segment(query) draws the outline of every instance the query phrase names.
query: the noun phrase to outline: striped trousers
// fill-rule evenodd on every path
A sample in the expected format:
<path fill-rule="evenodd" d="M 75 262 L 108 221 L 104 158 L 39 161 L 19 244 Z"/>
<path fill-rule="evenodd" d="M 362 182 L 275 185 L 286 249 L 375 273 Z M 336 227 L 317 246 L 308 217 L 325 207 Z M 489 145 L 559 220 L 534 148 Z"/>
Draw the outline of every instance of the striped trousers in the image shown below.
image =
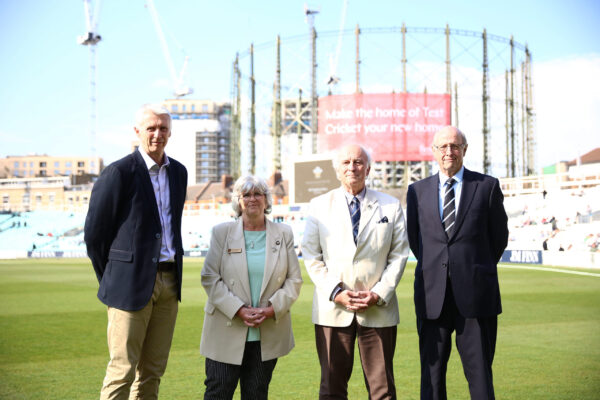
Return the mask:
<path fill-rule="evenodd" d="M 262 361 L 261 356 L 260 340 L 251 342 L 246 342 L 244 353 L 241 365 L 230 364 L 220 362 L 207 358 L 205 363 L 206 377 L 205 383 L 206 389 L 204 396 L 204 400 L 228 400 L 232 399 L 239 380 L 241 395 L 241 400 L 248 400 L 252 399 L 263 400 L 268 400 L 268 387 L 271 380 L 273 371 L 277 363 L 277 359 Z"/>

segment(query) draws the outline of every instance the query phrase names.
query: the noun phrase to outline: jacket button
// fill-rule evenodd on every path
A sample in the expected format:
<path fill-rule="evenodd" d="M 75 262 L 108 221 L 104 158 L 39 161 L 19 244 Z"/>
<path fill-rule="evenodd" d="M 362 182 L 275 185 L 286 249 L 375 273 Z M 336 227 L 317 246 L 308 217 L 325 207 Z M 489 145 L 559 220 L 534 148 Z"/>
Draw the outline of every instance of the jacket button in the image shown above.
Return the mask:
<path fill-rule="evenodd" d="M 159 260 L 155 257 L 153 259 L 152 257 L 152 262 L 155 263 Z"/>
<path fill-rule="evenodd" d="M 158 239 L 162 238 L 161 237 L 161 234 L 160 233 L 156 233 L 155 237 Z"/>
<path fill-rule="evenodd" d="M 226 324 L 229 328 L 232 324 L 232 323 L 228 321 Z"/>

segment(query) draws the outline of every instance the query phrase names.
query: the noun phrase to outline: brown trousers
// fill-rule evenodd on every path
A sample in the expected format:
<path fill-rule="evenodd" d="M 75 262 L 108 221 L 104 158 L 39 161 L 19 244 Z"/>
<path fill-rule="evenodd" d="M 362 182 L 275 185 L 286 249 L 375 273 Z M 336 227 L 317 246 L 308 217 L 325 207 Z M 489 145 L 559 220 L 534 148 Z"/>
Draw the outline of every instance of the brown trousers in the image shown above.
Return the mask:
<path fill-rule="evenodd" d="M 364 327 L 358 324 L 355 318 L 349 327 L 331 327 L 315 325 L 316 346 L 321 367 L 321 379 L 319 399 L 348 399 L 347 387 L 353 368 L 355 341 L 358 337 L 358 347 L 366 386 L 370 399 L 378 400 L 383 399 L 396 399 L 396 394 L 393 371 L 393 359 L 395 350 L 397 331 L 397 326 L 378 328 Z"/>

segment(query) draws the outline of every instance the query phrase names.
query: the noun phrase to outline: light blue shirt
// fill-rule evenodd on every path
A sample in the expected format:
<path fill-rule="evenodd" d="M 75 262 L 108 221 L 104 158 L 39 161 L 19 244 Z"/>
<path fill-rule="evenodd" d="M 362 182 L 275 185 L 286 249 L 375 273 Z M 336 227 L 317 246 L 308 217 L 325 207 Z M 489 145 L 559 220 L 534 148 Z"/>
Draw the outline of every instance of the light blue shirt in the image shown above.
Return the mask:
<path fill-rule="evenodd" d="M 443 204 L 446 193 L 451 188 L 445 185 L 445 184 L 449 177 L 444 174 L 440 171 L 439 174 L 438 194 L 439 200 L 439 211 L 441 221 L 443 216 Z M 459 205 L 462 188 L 463 179 L 464 171 L 464 166 L 452 177 L 456 180 L 452 187 L 454 188 L 455 194 L 455 209 L 457 215 L 458 213 Z"/>
<path fill-rule="evenodd" d="M 248 272 L 251 296 L 252 300 L 252 307 L 259 307 L 260 297 L 264 275 L 264 271 L 266 252 L 266 231 L 250 231 L 244 230 L 244 234 L 246 251 L 246 257 L 248 268 Z M 256 341 L 260 340 L 260 332 L 259 328 L 249 328 L 246 341 Z"/>
<path fill-rule="evenodd" d="M 173 240 L 174 236 L 172 230 L 171 216 L 170 195 L 169 182 L 167 170 L 169 166 L 169 160 L 165 153 L 163 156 L 165 158 L 161 167 L 147 154 L 141 148 L 137 148 L 144 160 L 149 173 L 157 205 L 162 229 L 161 236 L 161 249 L 159 261 L 175 261 L 175 251 L 173 247 Z"/>
<path fill-rule="evenodd" d="M 355 196 L 359 201 L 361 211 L 362 213 L 362 207 L 366 193 L 367 188 L 365 186 L 362 191 L 355 195 L 352 194 L 347 191 L 342 187 L 342 189 L 346 199 L 349 212 L 350 214 L 350 204 Z"/>

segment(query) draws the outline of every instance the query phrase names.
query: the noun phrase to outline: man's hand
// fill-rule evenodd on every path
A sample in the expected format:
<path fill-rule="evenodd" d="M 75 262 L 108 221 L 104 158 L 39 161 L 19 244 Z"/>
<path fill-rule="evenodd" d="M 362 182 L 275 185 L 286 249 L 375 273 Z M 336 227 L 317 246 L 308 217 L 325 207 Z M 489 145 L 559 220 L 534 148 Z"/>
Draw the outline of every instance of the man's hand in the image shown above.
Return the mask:
<path fill-rule="evenodd" d="M 343 290 L 338 293 L 334 299 L 334 302 L 341 305 L 347 309 L 348 311 L 363 312 L 369 307 L 376 304 L 380 297 L 376 293 L 369 291 L 358 291 L 358 292 L 347 290 Z"/>
<path fill-rule="evenodd" d="M 380 298 L 378 294 L 374 292 L 368 291 L 361 291 L 357 292 L 357 297 L 358 298 L 353 301 L 357 304 L 363 304 L 366 306 L 365 307 L 359 310 L 356 311 L 359 312 L 366 310 L 369 307 L 376 305 Z"/>

